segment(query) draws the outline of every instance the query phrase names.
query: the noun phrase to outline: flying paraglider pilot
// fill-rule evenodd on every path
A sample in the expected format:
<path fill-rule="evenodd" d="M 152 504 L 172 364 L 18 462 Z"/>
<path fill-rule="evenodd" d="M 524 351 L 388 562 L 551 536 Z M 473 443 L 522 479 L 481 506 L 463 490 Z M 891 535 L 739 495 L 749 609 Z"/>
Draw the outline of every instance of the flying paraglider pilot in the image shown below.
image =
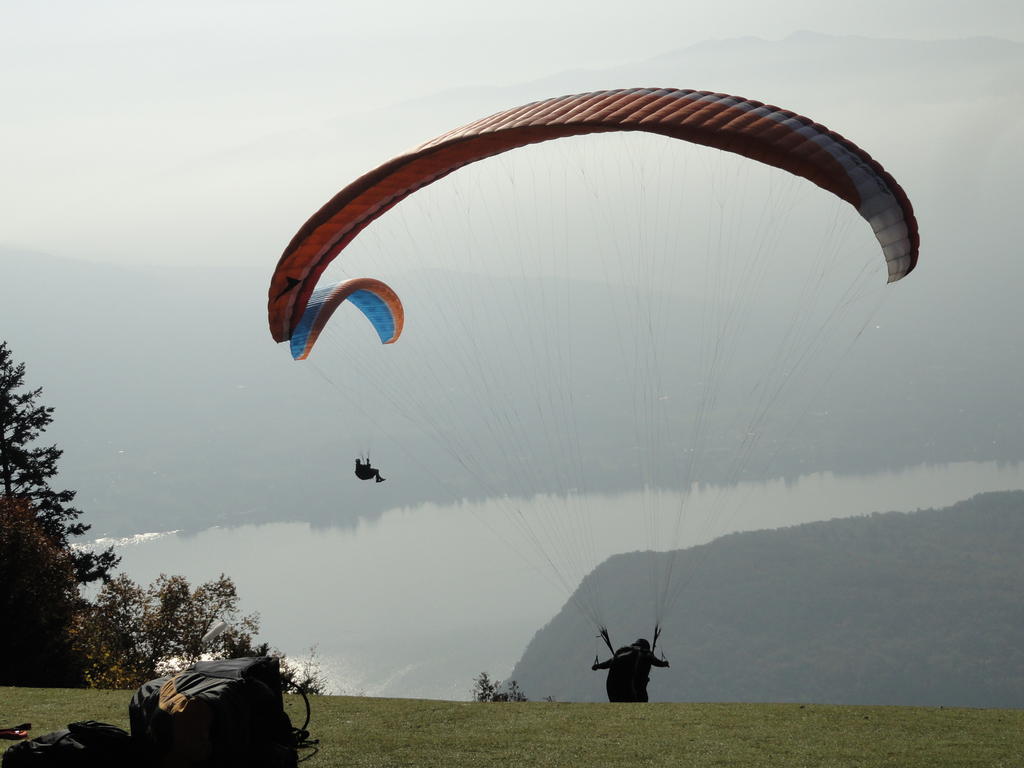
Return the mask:
<path fill-rule="evenodd" d="M 595 662 L 592 666 L 592 670 L 607 669 L 606 691 L 610 702 L 648 702 L 647 687 L 651 666 L 669 667 L 669 661 L 655 657 L 648 640 L 640 638 L 631 645 L 621 647 L 615 651 L 612 657 L 602 662 Z"/>
<path fill-rule="evenodd" d="M 355 461 L 355 474 L 359 479 L 364 480 L 375 479 L 376 483 L 384 482 L 385 478 L 381 477 L 378 469 L 372 467 L 368 457 L 364 463 L 358 457 Z"/>

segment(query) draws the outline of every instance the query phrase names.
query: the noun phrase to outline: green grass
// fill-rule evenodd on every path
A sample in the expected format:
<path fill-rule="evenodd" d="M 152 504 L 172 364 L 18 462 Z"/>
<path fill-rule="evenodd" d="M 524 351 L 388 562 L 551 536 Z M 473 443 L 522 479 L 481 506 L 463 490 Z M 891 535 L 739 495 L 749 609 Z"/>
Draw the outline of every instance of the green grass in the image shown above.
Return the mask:
<path fill-rule="evenodd" d="M 901 768 L 971 766 L 1019 768 L 1024 765 L 1024 710 L 937 709 L 898 707 L 849 707 L 785 704 L 650 704 L 480 703 L 349 697 L 315 697 L 310 732 L 321 741 L 319 752 L 305 764 L 311 766 L 397 767 L 556 766 L 570 768 L 612 768 L 710 766 L 888 766 Z M 127 727 L 128 691 L 0 688 L 0 725 L 32 721 L 34 737 L 77 720 L 95 719 Z M 301 724 L 302 701 L 289 696 L 289 710 L 296 725 Z"/>

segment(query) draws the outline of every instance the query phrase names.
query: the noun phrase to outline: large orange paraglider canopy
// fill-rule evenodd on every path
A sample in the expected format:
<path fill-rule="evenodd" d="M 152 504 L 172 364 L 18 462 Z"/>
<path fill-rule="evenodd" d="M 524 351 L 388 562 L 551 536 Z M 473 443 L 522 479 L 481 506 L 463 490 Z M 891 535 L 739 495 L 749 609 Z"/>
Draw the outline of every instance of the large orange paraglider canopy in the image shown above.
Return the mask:
<path fill-rule="evenodd" d="M 873 229 L 887 262 L 889 282 L 901 279 L 916 266 L 919 247 L 917 225 L 910 202 L 901 187 L 881 165 L 853 143 L 808 118 L 761 102 L 711 92 L 669 89 L 623 89 L 580 94 L 546 100 L 507 110 L 458 128 L 397 157 L 350 183 L 308 220 L 292 239 L 279 261 L 270 283 L 268 311 L 271 334 L 277 342 L 289 340 L 324 269 L 368 224 L 415 191 L 468 164 L 526 145 L 574 135 L 615 131 L 647 131 L 732 152 L 801 176 L 852 204 Z"/>

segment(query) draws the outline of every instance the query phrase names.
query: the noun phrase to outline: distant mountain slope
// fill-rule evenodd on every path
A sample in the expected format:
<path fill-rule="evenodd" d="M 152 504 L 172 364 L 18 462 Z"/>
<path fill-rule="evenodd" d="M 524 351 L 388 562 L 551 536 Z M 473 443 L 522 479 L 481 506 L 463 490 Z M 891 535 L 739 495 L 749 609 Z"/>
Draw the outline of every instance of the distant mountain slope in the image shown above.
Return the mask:
<path fill-rule="evenodd" d="M 679 571 L 692 577 L 665 627 L 661 644 L 673 667 L 652 670 L 650 691 L 653 701 L 789 701 L 855 704 L 1003 707 L 1024 707 L 1024 520 L 1024 491 L 983 494 L 943 509 L 835 520 L 776 530 L 734 534 L 679 554 Z M 590 672 L 592 630 L 570 604 L 534 637 L 511 675 L 532 699 L 603 701 L 603 672 Z M 619 645 L 650 633 L 650 559 L 665 554 L 634 553 L 609 559 L 587 578 L 616 585 L 614 594 L 607 594 L 613 640 Z"/>

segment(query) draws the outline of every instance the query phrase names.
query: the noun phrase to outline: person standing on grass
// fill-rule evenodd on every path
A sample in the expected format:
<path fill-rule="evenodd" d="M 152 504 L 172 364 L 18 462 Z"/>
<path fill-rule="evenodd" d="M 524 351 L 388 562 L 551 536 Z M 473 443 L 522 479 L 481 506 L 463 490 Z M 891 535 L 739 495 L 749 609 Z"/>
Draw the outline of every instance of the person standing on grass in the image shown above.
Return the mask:
<path fill-rule="evenodd" d="M 615 651 L 612 657 L 602 662 L 595 662 L 592 666 L 592 670 L 607 669 L 606 690 L 610 702 L 648 702 L 647 688 L 651 666 L 670 667 L 669 662 L 654 655 L 647 640 L 640 638 L 631 645 L 622 647 Z"/>

